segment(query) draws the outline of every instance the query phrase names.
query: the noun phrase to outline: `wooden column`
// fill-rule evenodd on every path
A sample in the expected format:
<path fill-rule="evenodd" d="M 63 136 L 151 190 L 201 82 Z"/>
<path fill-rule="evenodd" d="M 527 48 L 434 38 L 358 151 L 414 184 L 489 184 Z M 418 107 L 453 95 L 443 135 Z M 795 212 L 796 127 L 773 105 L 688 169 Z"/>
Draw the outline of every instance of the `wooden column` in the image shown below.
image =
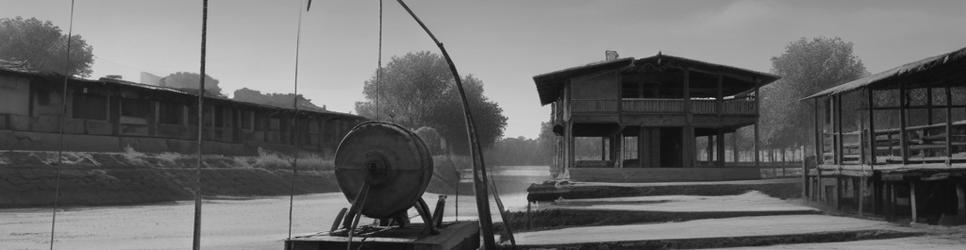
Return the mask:
<path fill-rule="evenodd" d="M 877 145 L 876 141 L 875 122 L 875 117 L 874 113 L 875 109 L 874 96 L 873 97 L 874 92 L 871 88 L 867 88 L 867 94 L 868 116 L 868 131 L 869 129 L 868 137 L 868 141 L 870 154 L 868 158 L 870 166 L 874 166 L 876 162 Z M 870 167 L 870 171 L 874 171 L 874 167 Z"/>
<path fill-rule="evenodd" d="M 758 114 L 760 109 L 759 105 L 760 103 L 759 87 L 757 83 L 754 91 L 755 95 L 756 119 L 754 125 L 754 140 L 753 144 L 754 152 L 754 165 L 756 168 L 760 168 L 760 161 L 759 140 L 760 130 L 759 126 L 760 122 L 760 115 Z"/>
<path fill-rule="evenodd" d="M 908 145 L 906 131 L 907 126 L 906 122 L 907 112 L 907 104 L 908 100 L 905 85 L 904 81 L 903 83 L 900 83 L 900 125 L 899 134 L 902 165 L 907 164 L 908 160 Z"/>
<path fill-rule="evenodd" d="M 843 183 L 841 174 L 840 173 L 835 175 L 835 199 L 834 203 L 836 210 L 840 210 L 840 212 L 842 208 L 841 204 L 843 191 Z"/>
<path fill-rule="evenodd" d="M 650 135 L 650 131 L 643 126 L 640 126 L 638 132 L 637 150 L 638 154 L 638 164 L 640 168 L 651 167 L 650 163 L 651 155 L 649 154 L 650 150 L 649 141 L 651 140 Z"/>
<path fill-rule="evenodd" d="M 805 147 L 804 145 L 800 146 L 800 147 L 803 153 L 803 155 L 801 163 L 801 167 L 802 175 L 801 174 L 802 182 L 802 197 L 803 201 L 808 201 L 810 197 L 809 193 L 810 191 L 810 183 L 807 166 L 807 161 L 804 160 L 804 153 Z"/>
<path fill-rule="evenodd" d="M 864 199 L 865 181 L 865 177 L 857 177 L 852 179 L 855 184 L 853 187 L 855 196 L 853 200 L 857 203 L 856 205 L 859 215 L 862 216 L 864 211 Z"/>
<path fill-rule="evenodd" d="M 618 145 L 617 150 L 618 150 L 617 167 L 619 168 L 624 168 L 625 151 L 624 148 L 625 143 L 624 136 L 622 132 L 620 132 L 617 136 Z M 623 131 L 623 125 L 620 130 Z"/>
<path fill-rule="evenodd" d="M 683 167 L 695 167 L 695 150 L 696 152 L 695 137 L 693 123 L 693 114 L 691 109 L 690 80 L 690 69 L 685 68 L 683 77 L 684 99 L 685 125 L 682 132 L 682 159 Z"/>
<path fill-rule="evenodd" d="M 717 133 L 716 144 L 716 148 L 717 166 L 720 167 L 724 167 L 725 165 L 725 134 L 724 132 L 719 130 Z"/>
<path fill-rule="evenodd" d="M 732 140 L 731 141 L 731 145 L 733 158 L 733 162 L 738 163 L 736 162 L 740 162 L 740 152 L 739 150 L 737 140 L 738 142 L 737 130 L 735 130 L 735 131 L 731 133 Z"/>
<path fill-rule="evenodd" d="M 823 128 L 823 124 L 820 119 L 825 116 L 820 116 L 820 112 L 824 110 L 820 110 L 818 102 L 821 97 L 817 97 L 813 100 L 814 112 L 814 136 L 815 142 L 814 147 L 814 151 L 816 166 L 820 165 L 823 161 L 823 152 L 822 145 L 824 142 Z"/>
<path fill-rule="evenodd" d="M 952 162 L 953 151 L 952 142 L 953 139 L 952 132 L 953 119 L 952 114 L 952 107 L 951 82 L 947 82 L 947 84 L 945 87 L 945 96 L 946 104 L 945 115 L 946 119 L 945 130 L 946 140 L 945 138 L 946 154 L 946 162 L 947 166 L 951 166 Z"/>
<path fill-rule="evenodd" d="M 957 183 L 955 189 L 956 187 L 957 203 L 957 216 L 961 218 L 966 218 L 966 189 L 964 189 L 964 184 L 962 183 Z"/>
<path fill-rule="evenodd" d="M 833 126 L 835 126 L 835 138 L 834 142 L 835 154 L 835 163 L 838 165 L 842 165 L 844 160 L 843 136 L 842 125 L 842 108 L 841 95 L 835 95 L 834 98 L 834 121 Z"/>
<path fill-rule="evenodd" d="M 916 223 L 918 218 L 917 209 L 918 211 L 917 206 L 916 183 L 915 181 L 910 181 L 909 184 L 910 199 L 911 221 L 912 223 Z"/>
<path fill-rule="evenodd" d="M 613 166 L 611 167 L 616 167 L 618 166 L 617 162 L 619 155 L 619 146 L 618 144 L 620 139 L 619 135 L 619 131 L 617 135 L 611 135 L 608 141 L 609 145 L 609 160 L 613 162 Z"/>
<path fill-rule="evenodd" d="M 565 126 L 564 137 L 564 163 L 563 174 L 566 178 L 570 178 L 570 169 L 574 164 L 574 151 L 573 125 L 573 121 L 567 121 Z"/>
<path fill-rule="evenodd" d="M 600 159 L 601 161 L 605 161 L 606 160 L 607 152 L 606 148 L 607 146 L 606 141 L 606 137 L 601 137 L 600 146 Z"/>
<path fill-rule="evenodd" d="M 708 135 L 710 136 L 706 136 L 706 153 L 707 151 L 706 159 L 708 164 L 711 165 L 714 161 L 714 150 L 715 140 L 714 136 Z"/>

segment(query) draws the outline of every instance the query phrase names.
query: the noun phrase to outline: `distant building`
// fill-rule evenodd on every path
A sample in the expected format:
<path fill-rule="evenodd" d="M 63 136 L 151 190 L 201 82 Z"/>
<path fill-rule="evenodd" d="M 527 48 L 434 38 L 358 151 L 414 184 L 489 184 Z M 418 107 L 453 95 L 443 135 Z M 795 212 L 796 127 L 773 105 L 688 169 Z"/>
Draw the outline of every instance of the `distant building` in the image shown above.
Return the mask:
<path fill-rule="evenodd" d="M 64 76 L 44 74 L 21 69 L 0 67 L 0 150 L 55 150 L 59 148 L 60 117 L 63 103 L 67 103 L 63 126 L 65 136 L 64 149 L 69 151 L 114 152 L 130 147 L 141 152 L 193 152 L 194 141 L 197 136 L 197 96 L 181 90 L 106 78 L 95 80 L 72 78 L 68 81 L 66 101 L 63 92 Z M 254 154 L 259 147 L 279 150 L 298 149 L 317 152 L 328 155 L 334 152 L 343 135 L 352 127 L 366 118 L 354 115 L 328 111 L 299 111 L 297 115 L 292 109 L 236 101 L 220 97 L 206 97 L 204 126 L 205 152 L 213 154 L 239 155 Z"/>
<path fill-rule="evenodd" d="M 725 147 L 736 145 L 733 135 L 730 145 L 726 145 L 726 135 L 735 133 L 741 127 L 758 124 L 757 92 L 760 87 L 780 78 L 774 75 L 662 54 L 641 59 L 617 58 L 617 52 L 608 51 L 604 61 L 534 76 L 541 104 L 552 106 L 552 122 L 559 137 L 554 164 L 565 178 L 587 181 L 627 181 L 631 182 L 742 179 L 759 178 L 758 169 L 725 168 Z M 601 139 L 602 145 L 598 152 L 599 159 L 578 159 L 575 145 L 577 139 Z M 707 152 L 713 157 L 702 162 L 697 157 L 696 141 L 697 137 L 706 137 L 708 142 Z M 685 168 L 702 168 L 682 171 L 674 169 Z"/>
<path fill-rule="evenodd" d="M 814 110 L 814 145 L 818 166 L 808 170 L 804 183 L 809 200 L 825 202 L 843 210 L 882 215 L 893 218 L 909 218 L 917 222 L 966 224 L 966 107 L 966 47 L 955 51 L 913 62 L 824 90 L 806 98 L 803 103 L 811 104 Z"/>

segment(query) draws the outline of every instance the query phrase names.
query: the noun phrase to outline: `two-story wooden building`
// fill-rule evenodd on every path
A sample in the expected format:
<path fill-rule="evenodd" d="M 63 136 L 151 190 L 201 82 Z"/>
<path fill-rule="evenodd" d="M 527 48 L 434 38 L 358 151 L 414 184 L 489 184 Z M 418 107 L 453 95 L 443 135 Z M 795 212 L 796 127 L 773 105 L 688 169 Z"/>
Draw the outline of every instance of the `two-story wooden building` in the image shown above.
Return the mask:
<path fill-rule="evenodd" d="M 559 177 L 587 181 L 629 181 L 634 182 L 745 179 L 758 177 L 758 170 L 750 168 L 725 168 L 725 147 L 735 148 L 735 130 L 758 123 L 757 92 L 760 87 L 777 80 L 779 76 L 728 66 L 661 54 L 639 59 L 617 57 L 616 52 L 608 51 L 604 61 L 534 76 L 541 105 L 551 104 L 554 131 L 559 137 L 554 165 Z M 577 158 L 577 140 L 601 140 L 598 159 Z M 706 137 L 707 150 L 710 156 L 704 164 L 698 163 L 696 139 Z M 731 145 L 726 145 L 727 137 L 731 137 Z M 739 157 L 731 157 L 734 162 Z"/>

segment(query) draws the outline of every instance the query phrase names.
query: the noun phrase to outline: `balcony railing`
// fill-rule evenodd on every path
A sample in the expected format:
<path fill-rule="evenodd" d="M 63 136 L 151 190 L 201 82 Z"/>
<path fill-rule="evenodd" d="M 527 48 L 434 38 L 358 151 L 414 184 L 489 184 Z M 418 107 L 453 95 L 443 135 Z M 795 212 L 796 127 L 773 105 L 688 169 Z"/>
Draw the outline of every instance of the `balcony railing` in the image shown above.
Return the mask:
<path fill-rule="evenodd" d="M 623 99 L 621 110 L 626 113 L 679 113 L 684 112 L 684 99 Z M 757 113 L 756 102 L 752 99 L 730 99 L 723 100 L 721 104 L 722 114 L 728 114 L 753 115 Z M 718 114 L 718 105 L 716 100 L 691 99 L 691 112 L 695 114 Z"/>

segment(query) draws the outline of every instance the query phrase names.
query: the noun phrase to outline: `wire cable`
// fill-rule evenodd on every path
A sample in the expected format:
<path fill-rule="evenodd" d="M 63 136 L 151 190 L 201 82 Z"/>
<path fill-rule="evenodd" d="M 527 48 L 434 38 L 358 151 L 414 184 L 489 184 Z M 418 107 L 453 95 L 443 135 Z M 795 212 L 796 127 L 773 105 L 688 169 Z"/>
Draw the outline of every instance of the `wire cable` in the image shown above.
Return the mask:
<path fill-rule="evenodd" d="M 61 104 L 61 113 L 58 120 L 59 134 L 59 141 L 55 171 L 55 189 L 52 210 L 52 218 L 51 223 L 49 249 L 54 250 L 57 210 L 59 206 L 59 201 L 61 185 L 61 180 L 63 159 L 64 137 L 65 132 L 64 123 L 67 112 L 68 83 L 72 73 L 70 67 L 70 58 L 72 33 L 75 1 L 71 0 L 68 33 L 66 41 L 66 59 Z"/>

